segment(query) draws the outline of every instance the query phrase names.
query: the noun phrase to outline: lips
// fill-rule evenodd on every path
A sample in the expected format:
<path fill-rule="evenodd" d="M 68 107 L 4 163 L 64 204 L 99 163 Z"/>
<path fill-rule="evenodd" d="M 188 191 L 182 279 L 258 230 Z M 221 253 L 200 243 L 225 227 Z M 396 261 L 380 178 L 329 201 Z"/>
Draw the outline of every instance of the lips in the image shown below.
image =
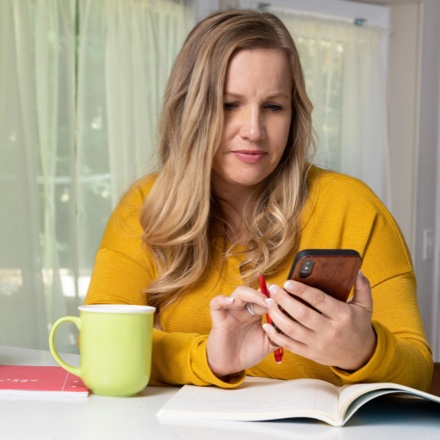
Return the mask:
<path fill-rule="evenodd" d="M 263 159 L 266 155 L 267 153 L 263 151 L 259 150 L 235 150 L 231 152 L 235 155 L 236 159 L 237 158 L 241 161 L 247 163 L 256 163 Z"/>

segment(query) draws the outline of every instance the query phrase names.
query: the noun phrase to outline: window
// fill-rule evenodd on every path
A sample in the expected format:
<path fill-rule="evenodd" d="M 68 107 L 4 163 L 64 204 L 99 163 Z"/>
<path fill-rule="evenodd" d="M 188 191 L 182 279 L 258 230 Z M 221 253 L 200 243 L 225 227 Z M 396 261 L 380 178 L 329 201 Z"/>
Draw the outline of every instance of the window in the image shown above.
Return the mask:
<path fill-rule="evenodd" d="M 136 177 L 147 171 L 155 146 L 155 126 L 165 82 L 175 57 L 192 23 L 184 0 L 109 0 L 103 3 L 92 0 L 69 0 L 52 2 L 4 0 L 0 4 L 0 183 L 0 200 L 3 206 L 0 227 L 0 344 L 47 349 L 48 327 L 59 316 L 76 314 L 86 292 L 95 254 L 112 208 L 123 192 Z M 59 351 L 76 351 L 76 338 L 72 334 L 69 343 L 59 346 Z"/>
<path fill-rule="evenodd" d="M 59 316 L 76 314 L 86 292 L 96 250 L 112 207 L 134 179 L 149 170 L 155 145 L 155 127 L 164 86 L 176 54 L 194 21 L 194 7 L 200 16 L 220 5 L 220 1 L 152 0 L 69 0 L 54 2 L 3 0 L 0 4 L 0 198 L 2 209 L 0 229 L 0 344 L 46 349 L 49 325 Z M 328 167 L 346 166 L 342 153 L 347 150 L 353 157 L 353 144 L 359 147 L 349 173 L 380 171 L 385 164 L 380 162 L 374 148 L 383 148 L 373 135 L 383 135 L 384 126 L 375 124 L 373 130 L 365 129 L 361 142 L 357 142 L 358 126 L 343 125 L 342 121 L 358 107 L 341 98 L 341 91 L 357 103 L 359 92 L 371 97 L 360 75 L 360 85 L 345 93 L 347 47 L 337 39 L 317 38 L 308 34 L 305 17 L 292 16 L 290 11 L 273 9 L 273 13 L 284 14 L 286 23 L 294 23 L 292 32 L 301 52 L 308 86 L 315 105 L 316 125 Z M 353 3 L 333 0 L 290 0 L 273 2 L 271 7 L 309 8 L 318 4 L 344 4 L 342 10 L 351 12 Z M 69 343 L 58 347 L 60 351 L 75 351 L 76 338 L 72 335 Z M 238 6 L 250 8 L 250 2 L 241 0 Z M 303 20 L 303 31 L 295 35 Z M 353 169 L 360 163 L 362 170 Z"/>

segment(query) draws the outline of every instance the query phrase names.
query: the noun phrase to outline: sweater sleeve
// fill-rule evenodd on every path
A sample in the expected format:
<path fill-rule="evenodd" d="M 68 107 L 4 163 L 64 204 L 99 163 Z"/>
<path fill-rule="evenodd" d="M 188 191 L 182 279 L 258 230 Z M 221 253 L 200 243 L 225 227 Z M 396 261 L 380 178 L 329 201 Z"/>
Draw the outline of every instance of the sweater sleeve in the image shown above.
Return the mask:
<path fill-rule="evenodd" d="M 224 388 L 234 388 L 241 384 L 245 378 L 245 371 L 229 376 L 223 380 L 214 375 L 209 367 L 206 355 L 206 350 L 207 336 L 189 333 L 167 333 L 155 329 L 154 333 L 153 344 L 152 376 L 150 381 L 150 385 L 173 384 L 179 385 L 184 384 L 192 384 L 201 386 L 214 385 Z"/>
<path fill-rule="evenodd" d="M 375 310 L 372 325 L 377 337 L 377 342 L 375 352 L 366 365 L 354 372 L 348 372 L 332 367 L 333 372 L 341 378 L 345 384 L 365 382 L 393 382 L 424 390 L 428 389 L 431 381 L 433 365 L 431 352 L 425 338 L 423 327 L 419 314 L 415 294 L 415 279 L 413 273 L 408 273 L 401 276 L 388 280 L 375 288 L 375 297 L 380 296 L 383 300 L 379 301 Z M 399 301 L 393 300 L 393 296 L 399 296 Z"/>
<path fill-rule="evenodd" d="M 106 227 L 101 244 L 96 256 L 93 272 L 86 299 L 84 304 L 149 304 L 145 290 L 148 285 L 157 275 L 157 269 L 148 250 L 142 244 L 142 231 L 139 221 L 139 209 L 144 196 L 143 187 L 135 186 L 124 197 L 113 212 Z M 237 387 L 244 379 L 244 372 L 221 379 L 215 376 L 209 367 L 206 355 L 207 336 L 195 333 L 172 332 L 168 333 L 154 328 L 153 333 L 153 341 L 152 370 L 150 384 L 154 385 L 165 384 L 176 384 L 215 385 L 226 388 Z"/>
<path fill-rule="evenodd" d="M 428 388 L 431 380 L 433 367 L 432 355 L 425 334 L 417 300 L 417 287 L 410 254 L 401 231 L 389 211 L 366 185 L 354 179 L 332 173 L 328 175 L 320 186 L 319 199 L 311 223 L 316 234 L 318 224 L 326 224 L 325 233 L 319 244 L 323 247 L 344 247 L 357 249 L 363 258 L 362 271 L 370 282 L 373 299 L 372 325 L 377 337 L 376 349 L 368 363 L 355 372 L 348 372 L 335 368 L 330 369 L 344 383 L 375 382 L 394 382 L 424 390 Z"/>
<path fill-rule="evenodd" d="M 223 380 L 214 375 L 209 367 L 206 354 L 207 335 L 177 332 L 168 333 L 154 328 L 153 334 L 152 372 L 149 385 L 173 384 L 177 385 L 192 384 L 201 386 L 214 385 L 225 388 L 232 388 L 237 386 L 243 381 L 245 376 L 244 372 L 228 377 Z M 147 304 L 147 297 L 142 291 L 149 279 L 147 270 L 125 254 L 107 248 L 98 250 L 93 275 L 85 303 L 90 304 L 116 303 L 135 304 Z"/>

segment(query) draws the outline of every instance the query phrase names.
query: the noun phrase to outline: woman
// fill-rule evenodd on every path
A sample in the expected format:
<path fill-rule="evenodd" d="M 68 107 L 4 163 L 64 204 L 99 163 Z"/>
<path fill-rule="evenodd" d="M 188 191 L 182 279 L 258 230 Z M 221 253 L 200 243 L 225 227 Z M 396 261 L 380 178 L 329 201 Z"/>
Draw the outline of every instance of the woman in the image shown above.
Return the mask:
<path fill-rule="evenodd" d="M 241 10 L 215 13 L 198 24 L 188 37 L 176 61 L 167 86 L 160 125 L 160 171 L 135 183 L 112 213 L 98 253 L 86 303 L 147 303 L 157 308 L 153 345 L 152 383 L 239 386 L 246 374 L 286 379 L 317 377 L 335 384 L 374 381 L 392 381 L 422 389 L 429 387 L 432 371 L 432 359 L 417 306 L 415 280 L 409 253 L 396 223 L 375 195 L 358 180 L 309 165 L 308 158 L 313 147 L 311 116 L 312 106 L 306 94 L 302 71 L 296 47 L 284 25 L 272 14 Z M 363 255 L 363 274 L 359 273 L 351 299 L 346 304 L 303 284 L 285 280 L 296 252 L 308 248 L 353 248 Z M 270 300 L 257 290 L 259 274 L 264 274 L 270 286 Z M 281 346 L 286 351 L 281 366 L 274 362 L 272 351 Z M 269 313 L 276 327 L 261 323 L 263 314 Z M 293 294 L 314 306 L 314 310 L 289 294 Z"/>

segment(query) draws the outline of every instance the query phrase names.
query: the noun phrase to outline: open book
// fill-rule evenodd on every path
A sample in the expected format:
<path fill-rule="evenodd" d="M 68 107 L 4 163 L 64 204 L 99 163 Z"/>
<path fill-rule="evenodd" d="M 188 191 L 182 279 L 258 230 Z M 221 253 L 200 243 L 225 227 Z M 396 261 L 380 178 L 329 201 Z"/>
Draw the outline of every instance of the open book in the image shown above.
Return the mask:
<path fill-rule="evenodd" d="M 59 366 L 28 366 L 6 365 L 0 365 L 0 396 L 30 396 L 34 397 L 38 396 L 53 397 L 88 397 L 89 391 L 79 378 L 69 373 Z"/>
<path fill-rule="evenodd" d="M 249 377 L 240 388 L 232 389 L 223 389 L 216 387 L 200 387 L 189 385 L 182 387 L 158 412 L 157 417 L 162 420 L 193 419 L 229 420 L 234 421 L 263 421 L 290 418 L 313 418 L 327 423 L 334 426 L 343 426 L 357 410 L 367 402 L 376 397 L 392 393 L 403 393 L 440 403 L 440 397 L 405 386 L 392 383 L 371 383 L 347 385 L 342 387 L 337 387 L 325 381 L 314 379 L 301 379 L 286 381 L 270 379 Z"/>

